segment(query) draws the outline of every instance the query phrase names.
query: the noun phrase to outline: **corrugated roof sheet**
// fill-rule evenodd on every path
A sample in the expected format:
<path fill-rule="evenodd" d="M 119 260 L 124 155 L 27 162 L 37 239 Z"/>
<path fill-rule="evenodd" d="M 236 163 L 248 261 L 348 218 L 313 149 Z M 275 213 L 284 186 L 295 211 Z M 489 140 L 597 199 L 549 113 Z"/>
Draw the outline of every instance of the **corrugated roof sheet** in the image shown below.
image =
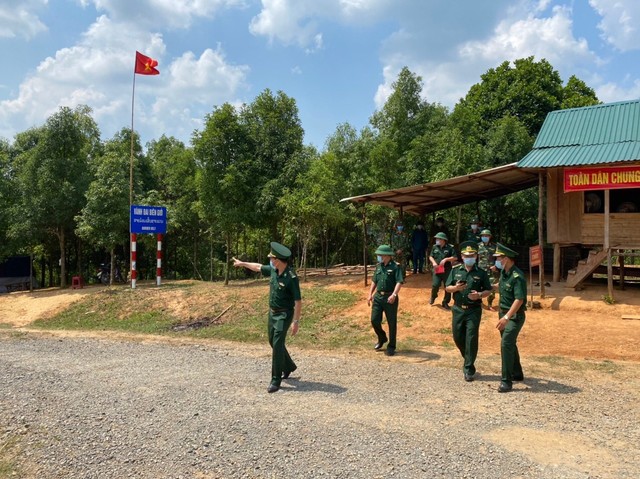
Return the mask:
<path fill-rule="evenodd" d="M 546 168 L 636 161 L 640 159 L 640 100 L 635 100 L 578 108 L 554 111 L 548 114 L 533 147 L 532 151 L 516 164 L 519 168 Z"/>
<path fill-rule="evenodd" d="M 342 199 L 341 202 L 347 201 L 359 203 L 368 203 L 386 206 L 398 209 L 402 208 L 403 212 L 420 216 L 432 212 L 487 199 L 498 197 L 529 188 L 538 184 L 538 172 L 520 168 L 514 163 L 506 165 L 437 182 L 418 185 L 373 193 Z"/>

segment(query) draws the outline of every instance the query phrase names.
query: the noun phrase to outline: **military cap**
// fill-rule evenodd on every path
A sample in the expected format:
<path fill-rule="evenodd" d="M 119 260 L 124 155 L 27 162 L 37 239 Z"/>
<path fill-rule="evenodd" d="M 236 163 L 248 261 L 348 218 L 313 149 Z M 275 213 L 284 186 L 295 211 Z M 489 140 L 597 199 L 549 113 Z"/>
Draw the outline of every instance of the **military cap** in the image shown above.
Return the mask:
<path fill-rule="evenodd" d="M 478 216 L 475 216 L 471 219 L 470 224 L 479 224 L 480 222 L 480 220 Z"/>
<path fill-rule="evenodd" d="M 376 255 L 379 255 L 394 256 L 394 252 L 390 246 L 388 245 L 380 245 L 375 252 Z"/>
<path fill-rule="evenodd" d="M 496 251 L 494 255 L 492 256 L 506 256 L 510 258 L 515 258 L 518 254 L 518 253 L 504 245 L 500 243 L 497 243 L 496 247 Z"/>
<path fill-rule="evenodd" d="M 279 243 L 275 242 L 270 243 L 271 250 L 267 257 L 272 257 L 283 260 L 287 260 L 291 255 L 291 251 L 285 246 Z"/>
<path fill-rule="evenodd" d="M 477 253 L 477 243 L 473 241 L 465 241 L 460 244 L 460 251 L 462 255 L 472 255 Z"/>
<path fill-rule="evenodd" d="M 434 237 L 434 238 L 441 239 L 447 241 L 448 241 L 448 238 L 446 234 L 442 232 L 438 232 Z"/>
<path fill-rule="evenodd" d="M 482 236 L 492 236 L 491 231 L 489 229 L 485 229 L 480 232 L 481 237 Z"/>

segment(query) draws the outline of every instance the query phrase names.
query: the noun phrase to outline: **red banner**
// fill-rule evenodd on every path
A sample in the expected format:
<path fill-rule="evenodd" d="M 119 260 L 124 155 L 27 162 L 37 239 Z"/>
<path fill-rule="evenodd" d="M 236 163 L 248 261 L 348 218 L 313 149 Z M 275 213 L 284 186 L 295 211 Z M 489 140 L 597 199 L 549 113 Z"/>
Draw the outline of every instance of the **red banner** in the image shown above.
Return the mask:
<path fill-rule="evenodd" d="M 542 257 L 542 250 L 540 246 L 536 246 L 530 247 L 530 266 L 533 267 L 540 266 Z"/>
<path fill-rule="evenodd" d="M 631 188 L 640 188 L 640 165 L 634 166 L 611 166 L 580 168 L 564 168 L 564 192 Z"/>

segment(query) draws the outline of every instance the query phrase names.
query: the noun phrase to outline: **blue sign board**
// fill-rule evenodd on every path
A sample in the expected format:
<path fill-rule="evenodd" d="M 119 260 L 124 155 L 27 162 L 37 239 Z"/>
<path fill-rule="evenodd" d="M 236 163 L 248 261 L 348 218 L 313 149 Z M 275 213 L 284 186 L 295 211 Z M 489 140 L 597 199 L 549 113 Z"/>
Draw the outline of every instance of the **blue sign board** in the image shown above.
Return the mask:
<path fill-rule="evenodd" d="M 154 206 L 131 205 L 130 214 L 130 233 L 136 233 L 165 234 L 166 230 L 167 214 L 166 207 Z"/>

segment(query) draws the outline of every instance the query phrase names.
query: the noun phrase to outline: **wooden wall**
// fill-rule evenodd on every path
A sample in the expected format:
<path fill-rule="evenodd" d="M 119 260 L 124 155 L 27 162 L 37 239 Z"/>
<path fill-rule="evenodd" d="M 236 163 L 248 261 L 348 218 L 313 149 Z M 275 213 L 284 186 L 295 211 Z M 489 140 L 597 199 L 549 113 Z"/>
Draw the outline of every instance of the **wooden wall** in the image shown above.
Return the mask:
<path fill-rule="evenodd" d="M 587 246 L 604 244 L 604 214 L 591 213 L 584 214 L 584 192 L 564 193 L 563 176 L 563 168 L 547 169 L 547 242 L 563 245 L 579 244 Z M 640 243 L 640 213 L 610 213 L 610 246 L 620 245 L 637 247 Z"/>

